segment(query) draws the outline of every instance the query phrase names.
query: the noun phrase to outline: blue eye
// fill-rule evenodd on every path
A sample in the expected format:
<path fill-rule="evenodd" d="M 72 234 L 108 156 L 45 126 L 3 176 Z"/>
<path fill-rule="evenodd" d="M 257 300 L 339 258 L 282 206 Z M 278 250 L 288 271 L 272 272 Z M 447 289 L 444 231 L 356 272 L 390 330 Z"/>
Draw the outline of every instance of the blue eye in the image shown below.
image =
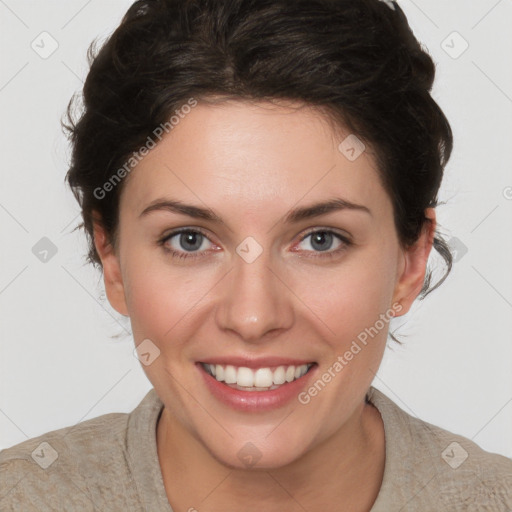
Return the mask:
<path fill-rule="evenodd" d="M 319 229 L 317 228 L 310 231 L 303 236 L 301 243 L 311 237 L 310 246 L 319 250 L 307 251 L 313 253 L 312 255 L 307 257 L 330 259 L 335 258 L 348 249 L 353 244 L 349 238 L 329 229 Z M 334 250 L 330 250 L 335 239 L 337 239 L 339 243 L 338 248 Z"/>
<path fill-rule="evenodd" d="M 310 238 L 310 245 L 313 249 L 313 253 L 312 257 L 329 258 L 335 257 L 348 248 L 352 243 L 348 238 L 328 229 L 316 229 L 309 232 L 302 238 L 301 243 Z M 335 250 L 330 250 L 333 243 L 337 238 L 338 242 L 338 246 Z"/>
<path fill-rule="evenodd" d="M 209 241 L 207 235 L 198 229 L 182 228 L 167 235 L 158 242 L 163 248 L 166 253 L 177 259 L 185 259 L 201 257 L 205 255 L 206 251 L 199 251 L 203 246 L 205 241 Z M 349 247 L 352 243 L 348 238 L 328 229 L 317 229 L 311 231 L 302 237 L 301 243 L 311 237 L 310 245 L 314 249 L 304 251 L 313 253 L 312 258 L 331 258 L 336 257 Z M 337 240 L 339 245 L 333 250 L 331 250 L 333 243 Z M 175 239 L 174 245 L 169 246 L 168 242 L 172 241 Z"/>
<path fill-rule="evenodd" d="M 172 257 L 179 258 L 194 258 L 200 255 L 194 253 L 194 251 L 198 251 L 202 246 L 205 239 L 208 240 L 205 234 L 198 230 L 192 229 L 183 229 L 172 232 L 159 242 L 163 247 L 165 251 L 171 254 Z M 165 243 L 175 238 L 177 239 L 178 248 L 174 247 L 168 248 Z"/>

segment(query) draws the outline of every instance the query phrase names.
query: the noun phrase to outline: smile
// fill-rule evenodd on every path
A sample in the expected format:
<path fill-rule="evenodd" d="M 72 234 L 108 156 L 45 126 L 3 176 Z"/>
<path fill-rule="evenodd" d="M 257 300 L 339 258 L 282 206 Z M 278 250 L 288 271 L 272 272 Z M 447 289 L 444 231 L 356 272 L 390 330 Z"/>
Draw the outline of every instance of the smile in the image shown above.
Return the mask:
<path fill-rule="evenodd" d="M 282 385 L 286 383 L 290 383 L 302 377 L 310 370 L 314 363 L 310 363 L 301 365 L 282 365 L 275 367 L 264 367 L 253 369 L 241 366 L 201 363 L 202 366 L 206 372 L 217 380 L 234 389 L 245 391 L 265 391 L 277 389 Z"/>

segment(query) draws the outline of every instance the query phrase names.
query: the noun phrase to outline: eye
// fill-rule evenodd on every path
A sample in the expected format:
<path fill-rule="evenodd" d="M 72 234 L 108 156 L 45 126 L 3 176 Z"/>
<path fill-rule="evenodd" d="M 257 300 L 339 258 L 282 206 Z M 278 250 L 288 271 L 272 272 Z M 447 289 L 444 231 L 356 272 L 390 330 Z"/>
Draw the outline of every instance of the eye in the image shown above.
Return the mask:
<path fill-rule="evenodd" d="M 205 249 L 205 242 L 209 240 L 205 233 L 197 229 L 183 228 L 184 229 L 177 230 L 167 235 L 158 242 L 159 245 L 162 245 L 165 251 L 175 258 L 194 258 L 202 256 L 202 252 L 198 251 L 202 248 Z"/>
<path fill-rule="evenodd" d="M 301 243 L 309 239 L 308 246 L 312 247 L 312 251 L 318 253 L 313 255 L 313 257 L 329 258 L 336 257 L 348 248 L 352 243 L 348 237 L 339 234 L 334 231 L 326 229 L 318 229 L 309 232 L 302 238 Z M 335 242 L 337 242 L 337 248 L 330 250 Z"/>
<path fill-rule="evenodd" d="M 199 229 L 185 228 L 174 231 L 159 240 L 158 244 L 162 246 L 165 252 L 171 255 L 171 257 L 181 259 L 202 257 L 206 251 L 205 242 L 209 242 L 208 236 Z M 338 256 L 348 248 L 352 243 L 349 238 L 329 229 L 318 229 L 308 232 L 301 240 L 301 244 L 310 238 L 309 244 L 312 249 L 305 248 L 305 251 L 316 253 L 311 257 L 330 258 Z M 331 250 L 334 242 L 337 242 L 337 248 Z"/>

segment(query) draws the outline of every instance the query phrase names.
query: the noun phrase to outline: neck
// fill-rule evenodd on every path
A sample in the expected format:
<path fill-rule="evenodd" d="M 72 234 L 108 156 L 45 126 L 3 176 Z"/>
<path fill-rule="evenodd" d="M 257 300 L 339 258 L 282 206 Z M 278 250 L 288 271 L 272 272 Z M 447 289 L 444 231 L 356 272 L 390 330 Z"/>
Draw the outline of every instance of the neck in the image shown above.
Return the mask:
<path fill-rule="evenodd" d="M 384 428 L 380 414 L 372 404 L 361 403 L 347 423 L 332 435 L 292 463 L 278 468 L 245 470 L 228 467 L 213 457 L 211 453 L 164 408 L 157 426 L 157 450 L 165 488 L 169 501 L 174 510 L 197 510 L 201 512 L 217 512 L 236 509 L 242 502 L 244 511 L 250 512 L 263 509 L 267 511 L 300 511 L 309 510 L 366 512 L 370 510 L 378 494 L 383 478 L 385 458 Z"/>

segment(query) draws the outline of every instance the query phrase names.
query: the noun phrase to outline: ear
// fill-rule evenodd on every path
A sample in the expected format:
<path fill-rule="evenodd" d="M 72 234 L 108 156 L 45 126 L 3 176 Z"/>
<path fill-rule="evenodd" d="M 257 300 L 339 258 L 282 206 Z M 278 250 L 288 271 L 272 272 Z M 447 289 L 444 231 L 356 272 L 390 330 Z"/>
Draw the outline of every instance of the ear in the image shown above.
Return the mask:
<path fill-rule="evenodd" d="M 405 249 L 400 250 L 401 255 L 400 259 L 398 277 L 394 292 L 392 304 L 400 303 L 402 307 L 399 314 L 395 314 L 395 316 L 400 316 L 407 313 L 421 290 L 425 279 L 428 258 L 433 245 L 436 226 L 436 216 L 434 208 L 426 208 L 425 215 L 430 221 L 425 222 L 421 235 L 413 245 Z"/>
<path fill-rule="evenodd" d="M 121 314 L 125 316 L 129 316 L 125 297 L 125 290 L 122 277 L 120 262 L 106 233 L 101 222 L 101 218 L 97 212 L 93 212 L 93 225 L 94 243 L 98 254 L 102 262 L 105 288 L 107 297 L 112 307 Z"/>

